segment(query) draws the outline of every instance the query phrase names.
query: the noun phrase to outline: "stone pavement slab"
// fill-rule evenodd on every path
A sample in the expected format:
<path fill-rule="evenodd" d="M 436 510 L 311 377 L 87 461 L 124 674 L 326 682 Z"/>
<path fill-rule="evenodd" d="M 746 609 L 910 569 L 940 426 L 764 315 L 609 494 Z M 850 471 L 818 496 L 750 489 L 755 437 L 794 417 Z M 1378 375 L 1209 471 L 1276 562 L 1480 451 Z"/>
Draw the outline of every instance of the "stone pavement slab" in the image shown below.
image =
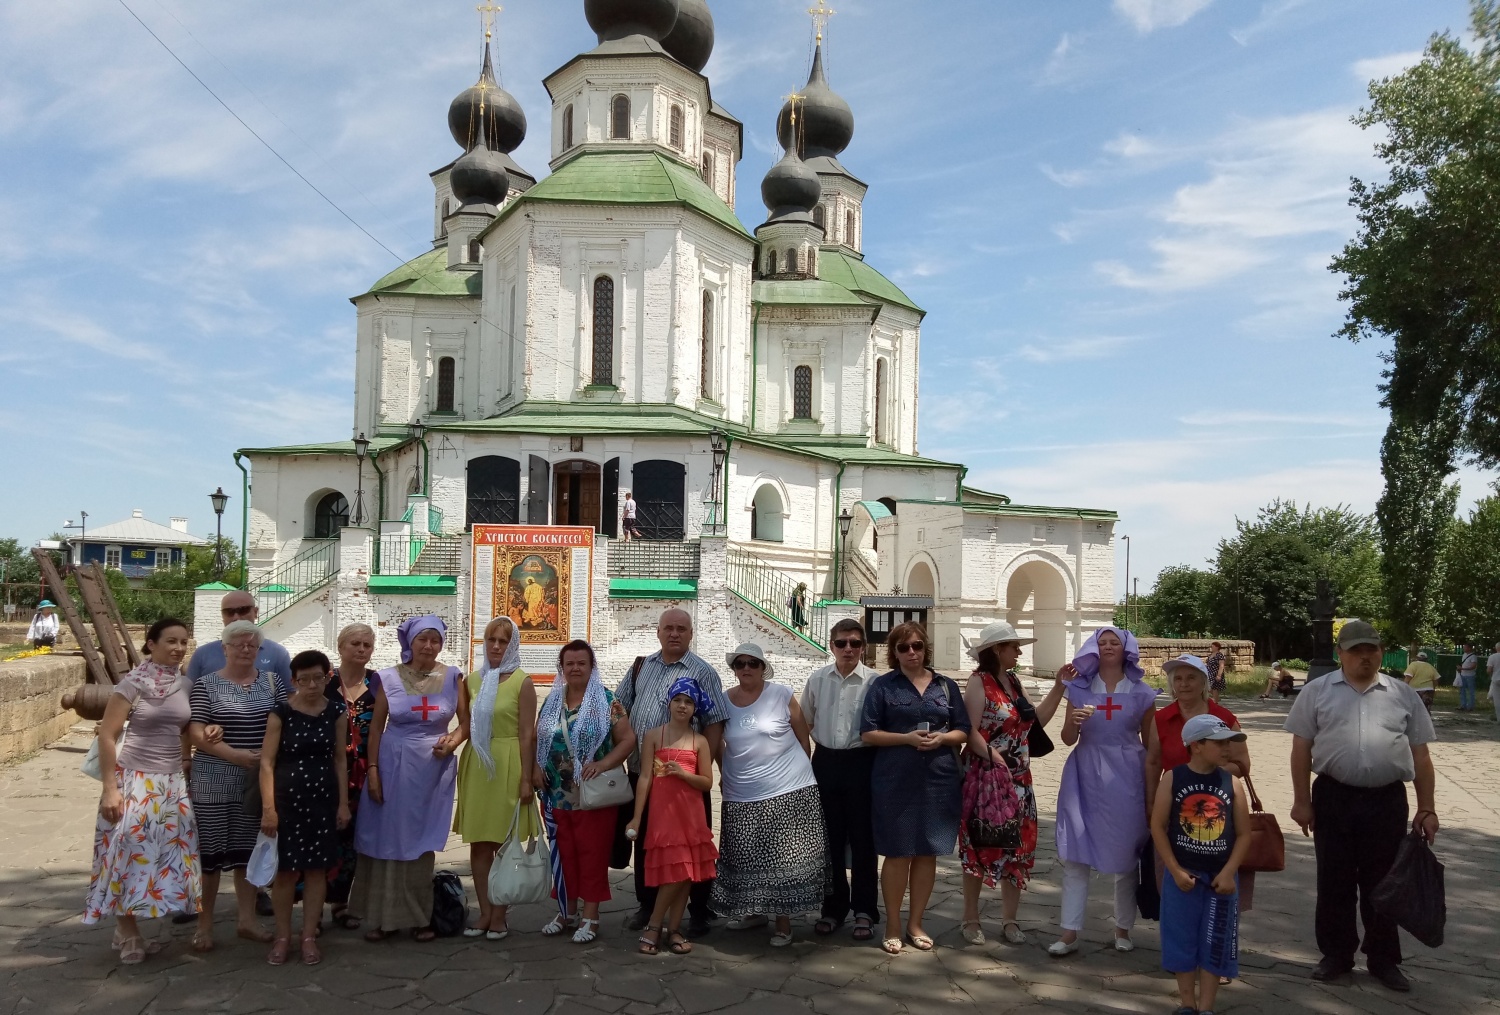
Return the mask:
<path fill-rule="evenodd" d="M 323 966 L 268 968 L 263 947 L 233 938 L 231 905 L 220 904 L 219 949 L 206 957 L 189 951 L 190 928 L 161 923 L 151 932 L 170 940 L 166 950 L 136 968 L 120 967 L 109 947 L 109 927 L 83 927 L 77 918 L 88 880 L 98 787 L 77 771 L 88 737 L 82 728 L 50 748 L 0 772 L 0 1013 L 314 1013 L 421 1011 L 433 1015 L 753 1015 L 788 1012 L 846 1015 L 1165 1013 L 1175 1008 L 1174 979 L 1160 970 L 1156 925 L 1138 925 L 1135 953 L 1113 951 L 1105 885 L 1097 886 L 1080 953 L 1058 961 L 1044 952 L 1057 931 L 1061 870 L 1052 847 L 1052 809 L 1066 748 L 1034 766 L 1043 826 L 1035 876 L 1020 913 L 1029 943 L 1015 947 L 1001 941 L 999 893 L 986 892 L 982 916 L 988 945 L 969 947 L 960 938 L 961 882 L 954 858 L 944 859 L 926 927 L 939 944 L 932 953 L 891 956 L 851 940 L 847 926 L 828 939 L 813 937 L 810 917 L 797 921 L 798 942 L 786 949 L 769 949 L 765 933 L 716 930 L 688 956 L 640 957 L 622 923 L 632 904 L 629 872 L 617 873 L 601 939 L 585 947 L 535 933 L 550 916 L 545 907 L 518 907 L 511 916 L 512 936 L 499 944 L 449 938 L 423 946 L 401 938 L 374 946 L 344 930 L 325 930 Z M 1436 1015 L 1500 1015 L 1500 779 L 1500 726 L 1443 715 L 1435 754 L 1442 833 L 1436 851 L 1447 866 L 1448 944 L 1436 951 L 1404 939 L 1413 994 L 1390 994 L 1361 972 L 1339 985 L 1315 985 L 1306 976 L 1318 956 L 1312 940 L 1313 844 L 1291 826 L 1283 703 L 1237 702 L 1253 755 L 1257 787 L 1268 809 L 1281 816 L 1288 845 L 1288 870 L 1259 878 L 1254 907 L 1242 920 L 1242 979 L 1221 992 L 1220 1012 L 1382 1015 L 1414 1011 Z M 467 851 L 455 840 L 438 862 L 467 876 Z"/>

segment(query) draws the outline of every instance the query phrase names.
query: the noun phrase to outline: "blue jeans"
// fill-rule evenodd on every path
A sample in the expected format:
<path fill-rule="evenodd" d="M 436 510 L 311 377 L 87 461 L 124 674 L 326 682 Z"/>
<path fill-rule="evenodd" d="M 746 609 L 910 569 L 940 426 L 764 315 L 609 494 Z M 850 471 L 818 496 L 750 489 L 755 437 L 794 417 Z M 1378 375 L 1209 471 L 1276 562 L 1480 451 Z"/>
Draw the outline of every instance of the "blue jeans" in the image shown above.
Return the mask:
<path fill-rule="evenodd" d="M 1464 710 L 1473 710 L 1476 706 L 1476 690 L 1477 674 L 1465 674 L 1461 673 L 1457 675 L 1456 684 L 1460 693 L 1460 707 Z"/>

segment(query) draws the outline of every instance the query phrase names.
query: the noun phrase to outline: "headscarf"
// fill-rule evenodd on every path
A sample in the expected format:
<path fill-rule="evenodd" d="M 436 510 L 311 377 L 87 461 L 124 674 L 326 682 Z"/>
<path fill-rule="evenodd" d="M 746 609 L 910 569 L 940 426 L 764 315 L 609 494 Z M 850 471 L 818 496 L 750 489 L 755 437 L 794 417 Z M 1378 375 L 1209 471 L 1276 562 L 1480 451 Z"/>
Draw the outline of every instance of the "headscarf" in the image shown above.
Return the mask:
<path fill-rule="evenodd" d="M 1074 688 L 1087 691 L 1092 685 L 1093 679 L 1099 674 L 1100 666 L 1098 640 L 1103 633 L 1112 633 L 1120 639 L 1123 649 L 1123 667 L 1125 675 L 1130 681 L 1138 685 L 1143 682 L 1145 674 L 1139 663 L 1140 654 L 1136 637 L 1127 630 L 1106 626 L 1094 632 L 1071 662 L 1079 675 L 1071 684 Z"/>
<path fill-rule="evenodd" d="M 170 694 L 179 684 L 181 677 L 178 668 L 160 665 L 147 658 L 128 673 L 122 681 L 138 688 L 141 697 L 152 699 L 161 699 Z"/>
<path fill-rule="evenodd" d="M 692 699 L 697 715 L 701 716 L 712 711 L 713 705 L 708 695 L 694 678 L 687 676 L 678 678 L 670 687 L 666 696 L 666 701 L 669 705 L 672 699 L 680 695 L 685 695 Z"/>
<path fill-rule="evenodd" d="M 575 719 L 565 732 L 577 769 L 593 761 L 595 755 L 608 736 L 611 728 L 609 703 L 599 670 L 596 665 L 592 671 Z M 544 766 L 549 759 L 554 731 L 561 725 L 566 698 L 566 681 L 559 666 L 553 686 L 541 709 L 538 720 L 537 763 Z"/>
<path fill-rule="evenodd" d="M 418 635 L 429 630 L 435 631 L 446 641 L 447 626 L 441 618 L 434 615 L 426 615 L 407 619 L 398 626 L 398 639 L 401 650 L 401 661 L 409 665 L 413 658 L 411 644 Z"/>
<path fill-rule="evenodd" d="M 508 617 L 501 617 L 511 628 L 511 637 L 504 655 L 499 664 L 491 667 L 488 660 L 487 645 L 483 663 L 480 668 L 481 684 L 479 692 L 471 706 L 469 746 L 477 755 L 490 778 L 494 777 L 495 765 L 490 750 L 494 709 L 501 676 L 513 673 L 520 668 L 520 632 L 515 622 Z"/>

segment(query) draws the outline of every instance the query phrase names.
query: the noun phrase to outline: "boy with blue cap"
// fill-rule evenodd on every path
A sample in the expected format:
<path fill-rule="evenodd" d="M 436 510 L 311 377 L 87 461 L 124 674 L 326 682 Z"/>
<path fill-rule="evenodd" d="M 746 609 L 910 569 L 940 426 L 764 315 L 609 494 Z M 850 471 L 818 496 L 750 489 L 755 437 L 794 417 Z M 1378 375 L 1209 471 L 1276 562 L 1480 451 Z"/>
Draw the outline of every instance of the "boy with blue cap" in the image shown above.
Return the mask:
<path fill-rule="evenodd" d="M 1163 968 L 1176 975 L 1181 1005 L 1176 1015 L 1212 1015 L 1221 976 L 1232 980 L 1238 976 L 1238 899 L 1237 872 L 1250 847 L 1250 813 L 1246 795 L 1240 791 L 1233 776 L 1224 767 L 1227 744 L 1247 739 L 1216 716 L 1205 713 L 1186 720 L 1181 734 L 1190 754 L 1189 762 L 1164 773 L 1153 807 L 1151 830 L 1156 849 L 1170 876 L 1164 880 L 1161 892 L 1160 932 Z"/>

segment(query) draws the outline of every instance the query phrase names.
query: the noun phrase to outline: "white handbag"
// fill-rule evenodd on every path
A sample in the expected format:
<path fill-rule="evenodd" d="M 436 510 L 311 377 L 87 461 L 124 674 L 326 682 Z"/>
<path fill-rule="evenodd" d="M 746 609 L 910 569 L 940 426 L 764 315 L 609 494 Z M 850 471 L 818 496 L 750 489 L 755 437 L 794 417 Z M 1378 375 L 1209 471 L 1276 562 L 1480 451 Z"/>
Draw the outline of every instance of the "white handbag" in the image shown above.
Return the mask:
<path fill-rule="evenodd" d="M 93 740 L 80 766 L 80 771 L 91 779 L 102 782 L 102 776 L 99 753 L 99 743 L 97 735 Z"/>
<path fill-rule="evenodd" d="M 487 885 L 490 904 L 507 906 L 544 903 L 551 895 L 550 856 L 543 837 L 535 836 L 523 842 L 518 835 L 519 817 L 522 804 L 518 802 L 505 846 L 492 863 Z"/>
<path fill-rule="evenodd" d="M 247 865 L 245 877 L 250 884 L 263 888 L 270 886 L 274 880 L 278 869 L 277 836 L 268 836 L 262 832 L 258 836 Z"/>
<path fill-rule="evenodd" d="M 584 780 L 581 775 L 582 767 L 573 752 L 565 717 L 558 721 L 562 727 L 563 740 L 573 761 L 574 779 L 579 791 L 578 810 L 597 810 L 620 806 L 634 800 L 635 792 L 631 785 L 624 765 L 599 773 L 594 779 Z"/>

